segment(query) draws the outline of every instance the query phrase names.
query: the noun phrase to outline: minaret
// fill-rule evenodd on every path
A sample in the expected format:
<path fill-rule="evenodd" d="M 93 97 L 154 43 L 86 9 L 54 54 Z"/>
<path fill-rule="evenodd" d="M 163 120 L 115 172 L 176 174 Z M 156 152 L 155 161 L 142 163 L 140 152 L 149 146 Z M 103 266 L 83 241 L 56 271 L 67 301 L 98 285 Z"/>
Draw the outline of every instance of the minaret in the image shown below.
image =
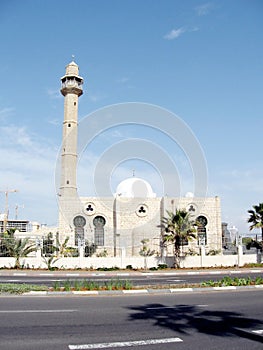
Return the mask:
<path fill-rule="evenodd" d="M 77 153 L 78 121 L 78 98 L 82 95 L 83 91 L 82 87 L 83 83 L 83 78 L 79 76 L 79 66 L 73 61 L 66 66 L 66 74 L 61 79 L 62 85 L 60 91 L 65 98 L 64 101 L 64 112 L 63 133 L 63 137 L 61 153 L 61 162 L 60 195 L 61 199 L 65 199 L 76 198 L 77 194 L 76 171 L 77 173 Z"/>

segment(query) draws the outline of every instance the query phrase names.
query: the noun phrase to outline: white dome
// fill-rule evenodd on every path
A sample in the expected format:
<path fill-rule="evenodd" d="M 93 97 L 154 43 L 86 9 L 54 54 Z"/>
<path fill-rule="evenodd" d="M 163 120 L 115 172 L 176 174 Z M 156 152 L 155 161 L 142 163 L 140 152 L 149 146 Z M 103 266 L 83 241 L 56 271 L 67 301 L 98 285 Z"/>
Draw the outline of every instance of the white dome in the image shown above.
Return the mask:
<path fill-rule="evenodd" d="M 185 195 L 186 198 L 190 198 L 194 197 L 194 194 L 191 192 L 187 192 Z"/>
<path fill-rule="evenodd" d="M 133 177 L 124 180 L 117 186 L 117 190 L 115 195 L 117 196 L 129 198 L 154 198 L 157 196 L 156 195 L 153 191 L 151 185 L 146 181 L 140 178 Z"/>

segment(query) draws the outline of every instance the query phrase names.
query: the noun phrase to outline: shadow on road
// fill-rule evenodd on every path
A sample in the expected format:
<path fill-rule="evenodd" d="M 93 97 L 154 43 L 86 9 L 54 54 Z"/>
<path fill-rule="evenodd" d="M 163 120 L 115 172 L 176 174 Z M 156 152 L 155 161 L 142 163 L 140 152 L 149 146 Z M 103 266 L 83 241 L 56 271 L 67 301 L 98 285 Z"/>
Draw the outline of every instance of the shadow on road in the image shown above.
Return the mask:
<path fill-rule="evenodd" d="M 168 307 L 162 304 L 148 304 L 148 305 L 137 307 L 132 307 L 129 309 L 134 311 L 130 316 L 130 320 L 149 320 L 153 321 L 155 326 L 164 327 L 185 335 L 190 334 L 190 331 L 195 331 L 209 335 L 216 336 L 232 337 L 236 336 L 263 343 L 263 337 L 250 331 L 263 325 L 263 322 L 258 320 L 244 317 L 242 314 L 233 312 L 219 311 L 205 311 L 196 306 L 186 305 L 177 305 L 173 307 Z"/>

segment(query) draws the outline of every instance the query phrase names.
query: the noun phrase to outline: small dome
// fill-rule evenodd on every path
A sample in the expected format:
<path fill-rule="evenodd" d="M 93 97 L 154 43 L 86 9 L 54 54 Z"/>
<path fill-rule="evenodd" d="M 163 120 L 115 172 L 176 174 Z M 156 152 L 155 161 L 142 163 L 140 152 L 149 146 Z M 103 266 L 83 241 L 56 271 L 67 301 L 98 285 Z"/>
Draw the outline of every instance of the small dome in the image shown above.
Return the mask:
<path fill-rule="evenodd" d="M 146 181 L 140 178 L 134 177 L 123 180 L 117 187 L 116 196 L 130 198 L 154 198 L 157 196 L 156 195 L 153 191 L 151 185 Z"/>
<path fill-rule="evenodd" d="M 186 198 L 190 198 L 194 197 L 194 194 L 191 192 L 187 192 L 185 195 Z"/>

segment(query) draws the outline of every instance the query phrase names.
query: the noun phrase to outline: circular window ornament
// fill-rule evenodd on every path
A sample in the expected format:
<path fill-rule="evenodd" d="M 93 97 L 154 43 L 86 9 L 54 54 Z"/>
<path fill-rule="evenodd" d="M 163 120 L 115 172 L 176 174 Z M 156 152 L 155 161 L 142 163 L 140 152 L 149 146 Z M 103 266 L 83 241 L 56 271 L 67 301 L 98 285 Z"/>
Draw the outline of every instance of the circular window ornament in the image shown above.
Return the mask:
<path fill-rule="evenodd" d="M 105 218 L 102 216 L 96 216 L 93 221 L 94 226 L 97 228 L 105 226 L 106 222 Z"/>
<path fill-rule="evenodd" d="M 197 205 L 193 203 L 191 203 L 187 205 L 187 211 L 191 214 L 193 215 L 197 213 L 198 209 Z"/>
<path fill-rule="evenodd" d="M 208 222 L 206 217 L 202 215 L 201 215 L 199 216 L 198 216 L 196 220 L 200 226 L 204 227 L 206 226 Z"/>
<path fill-rule="evenodd" d="M 86 220 L 83 216 L 79 215 L 77 216 L 73 219 L 73 223 L 75 227 L 84 227 L 86 224 Z"/>
<path fill-rule="evenodd" d="M 136 212 L 137 216 L 142 217 L 144 217 L 148 215 L 148 208 L 145 204 L 141 204 L 137 207 Z"/>
<path fill-rule="evenodd" d="M 89 202 L 85 204 L 84 210 L 85 214 L 89 215 L 90 216 L 94 214 L 95 214 L 96 210 L 95 204 L 91 202 Z"/>

